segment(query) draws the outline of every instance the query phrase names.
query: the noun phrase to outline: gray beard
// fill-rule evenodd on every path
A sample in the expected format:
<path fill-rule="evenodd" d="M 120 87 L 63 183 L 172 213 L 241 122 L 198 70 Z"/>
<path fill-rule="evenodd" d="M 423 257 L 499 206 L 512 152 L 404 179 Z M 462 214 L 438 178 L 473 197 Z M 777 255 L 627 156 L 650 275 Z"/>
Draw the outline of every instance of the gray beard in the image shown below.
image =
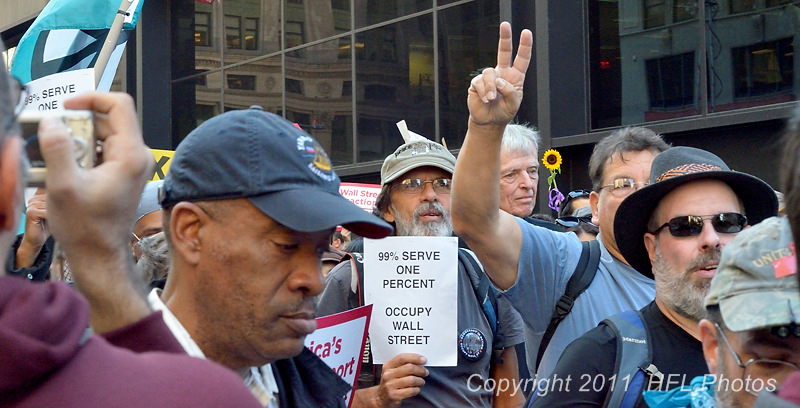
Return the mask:
<path fill-rule="evenodd" d="M 686 271 L 678 273 L 671 271 L 667 261 L 661 256 L 659 241 L 656 241 L 655 259 L 652 266 L 655 278 L 655 287 L 659 297 L 667 307 L 685 317 L 698 321 L 706 317 L 706 310 L 704 306 L 704 299 L 710 288 L 710 279 L 704 279 L 694 283 L 691 279 L 693 269 L 710 259 L 719 259 L 719 251 L 702 256 L 690 264 Z"/>
<path fill-rule="evenodd" d="M 729 355 L 724 357 L 721 355 L 724 353 L 731 353 L 725 348 L 728 347 L 721 344 L 722 340 L 718 338 L 718 348 L 719 352 L 717 357 L 718 367 L 717 380 L 714 393 L 717 404 L 715 405 L 718 407 L 733 408 L 744 408 L 745 404 L 736 398 L 736 393 L 732 391 L 730 384 L 729 382 L 727 387 L 722 387 L 719 378 L 724 378 L 732 380 L 740 377 L 728 375 L 724 358 L 730 357 Z M 718 336 L 725 335 L 722 333 L 718 333 Z"/>
<path fill-rule="evenodd" d="M 424 203 L 418 206 L 412 215 L 412 219 L 405 219 L 396 209 L 392 203 L 391 207 L 395 217 L 396 236 L 451 236 L 453 232 L 451 218 L 449 212 L 438 202 L 432 202 L 430 203 Z M 442 215 L 442 220 L 435 222 L 424 222 L 420 221 L 420 215 L 432 209 L 439 211 Z"/>

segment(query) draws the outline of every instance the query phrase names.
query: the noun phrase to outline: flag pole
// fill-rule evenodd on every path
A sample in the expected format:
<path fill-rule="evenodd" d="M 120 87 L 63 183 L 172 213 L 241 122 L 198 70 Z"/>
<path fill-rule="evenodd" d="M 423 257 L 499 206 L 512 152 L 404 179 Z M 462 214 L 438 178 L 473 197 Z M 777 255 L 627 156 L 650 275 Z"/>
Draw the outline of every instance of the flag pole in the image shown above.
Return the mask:
<path fill-rule="evenodd" d="M 123 26 L 127 11 L 132 1 L 128 0 L 122 0 L 101 50 L 98 55 L 97 61 L 94 66 L 95 80 L 95 87 L 98 86 L 109 60 L 112 53 L 116 47 Z"/>

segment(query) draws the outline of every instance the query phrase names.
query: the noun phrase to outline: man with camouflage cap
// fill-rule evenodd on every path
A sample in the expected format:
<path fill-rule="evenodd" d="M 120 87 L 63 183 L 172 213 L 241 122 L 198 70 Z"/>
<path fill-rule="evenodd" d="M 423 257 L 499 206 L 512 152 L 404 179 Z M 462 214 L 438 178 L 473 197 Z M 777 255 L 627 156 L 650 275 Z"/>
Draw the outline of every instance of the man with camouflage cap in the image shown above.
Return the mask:
<path fill-rule="evenodd" d="M 700 331 L 705 357 L 711 373 L 716 375 L 716 398 L 718 406 L 733 407 L 751 407 L 759 391 L 775 391 L 789 375 L 797 371 L 800 357 L 800 294 L 798 287 L 795 247 L 789 225 L 785 218 L 771 218 L 739 234 L 723 252 L 720 264 L 705 301 L 708 317 L 700 322 Z M 762 406 L 777 406 L 777 400 Z"/>

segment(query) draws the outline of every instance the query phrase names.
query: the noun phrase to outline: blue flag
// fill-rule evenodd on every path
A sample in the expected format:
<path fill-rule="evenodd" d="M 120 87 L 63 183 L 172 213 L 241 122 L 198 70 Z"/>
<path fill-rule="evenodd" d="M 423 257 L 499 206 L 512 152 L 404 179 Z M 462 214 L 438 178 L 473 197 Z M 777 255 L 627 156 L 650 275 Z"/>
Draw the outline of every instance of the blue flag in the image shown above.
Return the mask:
<path fill-rule="evenodd" d="M 11 73 L 25 83 L 56 73 L 93 67 L 120 6 L 120 0 L 51 0 L 45 7 L 20 40 L 12 62 Z M 108 90 L 122 54 L 129 32 L 135 28 L 144 0 L 129 0 L 125 22 L 116 47 L 103 74 L 98 90 Z"/>

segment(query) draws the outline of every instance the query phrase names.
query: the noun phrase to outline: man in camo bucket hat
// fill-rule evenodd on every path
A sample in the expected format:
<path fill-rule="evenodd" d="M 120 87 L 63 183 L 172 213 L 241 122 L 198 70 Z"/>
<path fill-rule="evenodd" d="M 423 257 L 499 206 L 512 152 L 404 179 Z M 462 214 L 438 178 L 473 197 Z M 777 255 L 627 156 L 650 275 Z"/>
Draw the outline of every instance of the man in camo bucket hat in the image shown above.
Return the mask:
<path fill-rule="evenodd" d="M 705 358 L 711 374 L 715 375 L 715 393 L 717 406 L 753 407 L 758 392 L 765 391 L 759 399 L 759 406 L 777 407 L 784 403 L 768 392 L 775 391 L 790 374 L 797 371 L 800 360 L 800 298 L 798 287 L 795 247 L 790 228 L 785 218 L 773 217 L 743 231 L 724 248 L 718 268 L 704 302 L 709 316 L 699 323 Z"/>

